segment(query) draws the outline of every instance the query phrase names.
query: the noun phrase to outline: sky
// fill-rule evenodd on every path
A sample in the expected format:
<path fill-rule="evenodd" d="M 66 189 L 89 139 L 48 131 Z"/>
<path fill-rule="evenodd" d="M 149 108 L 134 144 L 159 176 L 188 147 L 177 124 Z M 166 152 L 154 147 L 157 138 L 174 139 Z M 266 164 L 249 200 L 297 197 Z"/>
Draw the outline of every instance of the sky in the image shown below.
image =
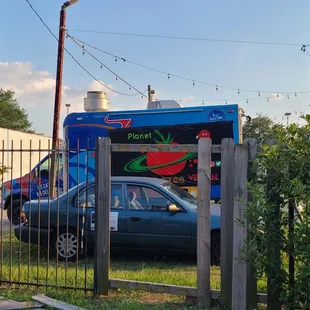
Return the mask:
<path fill-rule="evenodd" d="M 152 3 L 140 0 L 116 0 L 112 1 L 92 0 L 80 0 L 67 10 L 67 26 L 68 34 L 93 46 L 128 60 L 171 74 L 170 76 L 126 62 L 118 61 L 103 52 L 86 47 L 89 52 L 134 87 L 143 92 L 151 85 L 157 99 L 170 99 L 181 101 L 183 106 L 220 105 L 227 103 L 237 103 L 251 116 L 262 113 L 271 117 L 278 122 L 284 122 L 284 112 L 292 113 L 290 121 L 299 122 L 299 115 L 310 111 L 310 94 L 298 94 L 310 90 L 310 55 L 301 51 L 301 46 L 310 44 L 309 27 L 310 0 L 215 1 L 201 0 L 158 0 Z M 0 88 L 13 90 L 20 105 L 26 109 L 36 131 L 50 136 L 52 131 L 57 51 L 57 42 L 38 19 L 25 0 L 1 0 L 2 12 L 0 23 L 1 32 L 0 67 Z M 86 53 L 68 37 L 65 47 L 94 77 L 114 90 L 131 96 L 121 95 L 107 89 L 84 71 L 66 53 L 64 61 L 61 123 L 66 115 L 65 103 L 71 104 L 70 112 L 83 111 L 83 100 L 88 90 L 106 90 L 113 110 L 145 109 L 147 100 L 110 72 L 101 66 L 99 62 Z M 63 0 L 29 0 L 53 33 L 58 36 L 59 14 Z M 144 34 L 163 36 L 205 38 L 224 40 L 277 42 L 298 44 L 293 46 L 280 45 L 222 42 L 158 38 L 85 32 L 92 31 Z M 178 79 L 172 75 L 184 76 L 190 80 Z"/>

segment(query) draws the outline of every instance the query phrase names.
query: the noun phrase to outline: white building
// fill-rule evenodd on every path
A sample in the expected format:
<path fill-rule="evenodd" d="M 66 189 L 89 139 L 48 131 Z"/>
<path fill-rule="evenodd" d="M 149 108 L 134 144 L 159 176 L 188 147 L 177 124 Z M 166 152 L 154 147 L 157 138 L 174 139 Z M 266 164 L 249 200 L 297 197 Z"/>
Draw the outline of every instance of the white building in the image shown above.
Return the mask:
<path fill-rule="evenodd" d="M 42 159 L 49 153 L 48 151 L 52 146 L 52 138 L 46 136 L 28 133 L 2 128 L 0 128 L 0 168 L 2 168 L 2 164 L 7 167 L 10 167 L 10 170 L 4 174 L 4 182 L 8 180 L 20 177 L 30 172 L 36 165 Z M 43 151 L 39 152 L 39 147 Z"/>

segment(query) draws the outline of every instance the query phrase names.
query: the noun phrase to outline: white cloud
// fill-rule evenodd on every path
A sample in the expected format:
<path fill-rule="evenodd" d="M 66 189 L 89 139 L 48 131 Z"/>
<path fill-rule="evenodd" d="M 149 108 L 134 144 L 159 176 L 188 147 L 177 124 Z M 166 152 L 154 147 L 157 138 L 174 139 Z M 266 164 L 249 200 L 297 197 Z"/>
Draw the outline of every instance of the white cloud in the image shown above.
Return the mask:
<path fill-rule="evenodd" d="M 10 62 L 0 63 L 0 86 L 5 90 L 11 90 L 15 92 L 15 97 L 18 101 L 21 107 L 25 108 L 29 113 L 29 118 L 33 123 L 33 127 L 39 131 L 51 136 L 51 129 L 53 117 L 55 90 L 55 78 L 49 71 L 35 71 L 31 63 L 27 62 Z M 91 81 L 88 86 L 82 89 L 78 88 L 72 88 L 66 85 L 63 85 L 61 114 L 61 124 L 67 112 L 65 105 L 70 104 L 70 112 L 84 111 L 84 103 L 83 98 L 86 97 L 88 90 L 99 91 L 106 91 L 108 98 L 115 98 L 117 94 L 105 88 L 103 85 L 96 81 Z M 107 85 L 112 89 L 113 89 L 113 85 Z M 41 115 L 43 111 L 45 115 Z"/>
<path fill-rule="evenodd" d="M 180 100 L 183 102 L 193 102 L 195 100 L 195 96 L 189 95 L 184 97 Z"/>
<path fill-rule="evenodd" d="M 104 86 L 105 84 L 100 80 L 93 80 L 93 81 L 89 83 L 87 90 L 90 91 L 102 91 L 106 92 L 109 98 L 113 98 L 117 96 L 117 93 L 116 93 Z M 110 84 L 106 84 L 108 87 L 112 89 L 114 89 L 112 85 Z"/>

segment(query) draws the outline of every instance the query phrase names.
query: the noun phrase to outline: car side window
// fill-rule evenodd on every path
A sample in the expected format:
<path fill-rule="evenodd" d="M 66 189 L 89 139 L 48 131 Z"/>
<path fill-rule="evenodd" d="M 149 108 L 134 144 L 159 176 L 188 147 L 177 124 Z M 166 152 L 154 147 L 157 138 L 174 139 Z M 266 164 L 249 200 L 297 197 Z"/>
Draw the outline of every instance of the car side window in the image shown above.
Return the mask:
<path fill-rule="evenodd" d="M 78 195 L 78 196 L 76 199 L 75 206 L 78 207 L 83 208 L 88 207 L 95 207 L 95 185 L 89 185 L 88 188 L 83 189 Z"/>
<path fill-rule="evenodd" d="M 115 210 L 116 209 L 125 209 L 124 206 L 123 193 L 123 189 L 121 184 L 112 184 L 111 187 L 111 209 Z"/>
<path fill-rule="evenodd" d="M 168 207 L 172 202 L 164 196 L 159 192 L 151 188 L 141 186 L 137 185 L 128 185 L 127 188 L 128 202 L 129 210 L 160 211 L 167 211 Z"/>

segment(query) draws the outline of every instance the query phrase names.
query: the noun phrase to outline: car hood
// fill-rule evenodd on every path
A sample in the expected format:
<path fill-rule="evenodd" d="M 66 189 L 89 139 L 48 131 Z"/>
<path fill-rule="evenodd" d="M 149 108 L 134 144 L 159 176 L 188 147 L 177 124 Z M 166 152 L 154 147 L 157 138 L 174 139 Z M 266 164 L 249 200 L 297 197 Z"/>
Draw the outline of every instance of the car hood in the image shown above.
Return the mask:
<path fill-rule="evenodd" d="M 25 203 L 22 208 L 22 210 L 26 213 L 28 213 L 31 207 L 31 210 L 37 210 L 38 208 L 43 209 L 44 209 L 49 207 L 49 205 L 52 206 L 52 200 L 45 199 L 42 199 L 38 200 L 33 200 L 25 202 Z"/>

